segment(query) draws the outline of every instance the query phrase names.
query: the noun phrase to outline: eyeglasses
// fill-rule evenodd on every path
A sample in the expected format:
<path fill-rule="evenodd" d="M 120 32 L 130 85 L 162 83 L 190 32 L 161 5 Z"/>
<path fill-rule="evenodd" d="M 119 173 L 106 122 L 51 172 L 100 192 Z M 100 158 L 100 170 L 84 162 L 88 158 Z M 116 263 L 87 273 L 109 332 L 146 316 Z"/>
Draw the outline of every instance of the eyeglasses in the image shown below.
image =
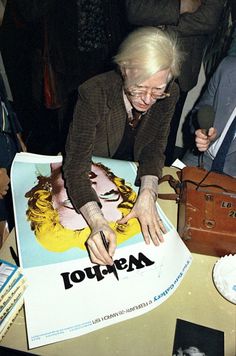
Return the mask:
<path fill-rule="evenodd" d="M 165 91 L 167 88 L 169 91 L 173 82 L 172 80 L 171 82 L 167 84 L 168 85 L 163 88 L 152 88 L 151 91 L 148 88 L 140 87 L 136 85 L 132 87 L 126 89 L 125 92 L 129 95 L 135 97 L 145 97 L 149 92 L 153 100 L 157 100 L 167 98 L 165 97 L 170 97 L 170 93 Z"/>

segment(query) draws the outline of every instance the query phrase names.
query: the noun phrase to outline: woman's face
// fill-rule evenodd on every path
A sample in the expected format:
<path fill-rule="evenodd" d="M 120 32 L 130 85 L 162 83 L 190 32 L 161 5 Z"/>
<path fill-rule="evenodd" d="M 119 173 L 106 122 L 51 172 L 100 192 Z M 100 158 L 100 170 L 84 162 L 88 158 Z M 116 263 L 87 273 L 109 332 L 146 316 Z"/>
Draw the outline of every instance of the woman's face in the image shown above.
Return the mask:
<path fill-rule="evenodd" d="M 169 69 L 166 70 L 163 70 L 156 73 L 140 84 L 136 85 L 131 88 L 126 88 L 132 92 L 132 88 L 136 88 L 135 89 L 142 94 L 135 95 L 131 95 L 127 94 L 128 99 L 133 107 L 140 112 L 145 112 L 159 99 L 152 96 L 154 92 L 160 92 L 160 98 L 167 86 L 170 73 Z M 128 82 L 133 81 L 131 77 L 135 76 L 135 71 L 133 74 L 132 70 L 126 69 L 125 73 Z"/>
<path fill-rule="evenodd" d="M 68 197 L 64 184 L 61 173 L 61 165 L 59 168 L 58 164 L 51 164 L 52 172 L 57 170 L 57 174 L 52 174 L 52 186 L 53 204 L 54 208 L 58 210 L 60 222 L 64 227 L 74 230 L 82 229 L 86 227 L 87 225 L 82 215 L 76 212 L 71 203 Z M 96 192 L 102 205 L 102 211 L 105 217 L 109 221 L 115 221 L 121 218 L 121 214 L 117 207 L 122 201 L 122 198 L 116 186 L 107 176 L 105 171 L 101 168 L 93 164 L 89 176 L 93 188 Z"/>
<path fill-rule="evenodd" d="M 92 169 L 90 173 L 90 178 L 92 185 L 93 189 L 95 190 L 102 205 L 102 211 L 105 217 L 110 221 L 115 221 L 120 218 L 121 218 L 121 214 L 117 208 L 117 207 L 123 200 L 116 185 L 108 178 L 105 171 L 101 168 L 95 165 L 92 165 Z"/>

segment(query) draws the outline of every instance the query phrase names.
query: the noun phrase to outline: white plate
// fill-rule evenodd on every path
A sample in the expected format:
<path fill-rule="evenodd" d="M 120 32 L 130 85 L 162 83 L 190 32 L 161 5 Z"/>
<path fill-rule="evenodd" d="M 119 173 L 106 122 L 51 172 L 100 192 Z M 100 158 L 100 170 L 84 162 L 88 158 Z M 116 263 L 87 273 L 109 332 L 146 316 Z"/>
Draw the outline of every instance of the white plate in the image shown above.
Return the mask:
<path fill-rule="evenodd" d="M 213 279 L 216 287 L 220 293 L 221 294 L 228 300 L 233 303 L 236 304 L 236 255 L 226 255 L 218 260 L 215 265 L 213 271 Z"/>

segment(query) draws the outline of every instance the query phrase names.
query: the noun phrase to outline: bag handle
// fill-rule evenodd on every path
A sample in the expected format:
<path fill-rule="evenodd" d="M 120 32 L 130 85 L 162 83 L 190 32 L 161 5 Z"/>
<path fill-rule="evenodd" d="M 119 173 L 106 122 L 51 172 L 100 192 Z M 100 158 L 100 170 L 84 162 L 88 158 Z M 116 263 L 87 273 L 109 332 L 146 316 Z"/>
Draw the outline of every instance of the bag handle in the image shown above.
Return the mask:
<path fill-rule="evenodd" d="M 194 185 L 197 187 L 194 189 L 198 190 L 201 188 L 210 188 L 208 187 L 215 188 L 221 190 L 226 193 L 234 193 L 236 192 L 225 188 L 221 185 L 212 183 L 210 184 L 204 184 L 204 181 L 207 180 L 207 179 L 211 172 L 212 173 L 216 173 L 212 171 L 206 171 L 206 173 L 200 181 L 200 182 L 193 181 L 192 179 L 183 179 L 183 183 L 189 183 Z M 224 175 L 222 175 L 222 178 L 224 178 Z"/>
<path fill-rule="evenodd" d="M 196 186 L 196 188 L 194 189 L 199 190 L 201 188 L 206 188 L 211 187 L 220 189 L 227 193 L 235 193 L 235 192 L 228 190 L 223 187 L 216 184 L 202 184 L 200 181 L 200 183 L 190 180 L 185 180 L 184 183 L 190 183 Z"/>
<path fill-rule="evenodd" d="M 172 189 L 173 188 L 175 192 L 176 193 L 162 193 L 158 194 L 158 198 L 166 200 L 174 200 L 177 202 L 179 202 L 180 190 L 181 186 L 181 182 L 173 177 L 172 175 L 168 174 L 159 179 L 158 185 L 162 184 L 164 182 L 168 182 Z"/>
<path fill-rule="evenodd" d="M 182 180 L 182 174 L 183 170 L 181 171 L 177 171 L 177 174 L 178 180 L 173 177 L 172 175 L 168 174 L 159 179 L 159 185 L 164 182 L 168 182 L 170 186 L 174 189 L 175 193 L 176 194 L 166 193 L 167 194 L 163 193 L 158 194 L 159 199 L 170 200 L 176 200 L 177 204 L 180 200 L 180 194 L 181 190 L 185 184 L 189 183 L 194 185 L 196 190 L 200 188 L 216 188 L 220 190 L 226 194 L 235 194 L 235 191 L 228 189 L 227 189 L 220 185 L 211 183 L 212 184 L 204 184 L 204 181 L 208 176 L 211 172 L 212 171 L 208 171 L 206 175 L 198 182 L 195 181 L 190 179 L 186 179 L 187 177 Z M 196 168 L 194 167 L 187 167 L 190 168 Z"/>

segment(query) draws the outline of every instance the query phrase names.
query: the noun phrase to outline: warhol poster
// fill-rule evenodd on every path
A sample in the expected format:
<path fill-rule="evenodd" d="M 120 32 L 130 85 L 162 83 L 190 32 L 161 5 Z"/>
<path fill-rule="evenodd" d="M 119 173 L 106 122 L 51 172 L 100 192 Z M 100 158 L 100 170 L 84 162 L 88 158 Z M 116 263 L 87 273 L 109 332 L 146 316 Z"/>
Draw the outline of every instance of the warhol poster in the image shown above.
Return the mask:
<path fill-rule="evenodd" d="M 79 336 L 140 315 L 149 311 L 164 302 L 178 287 L 191 263 L 191 255 L 173 226 L 157 204 L 158 210 L 167 230 L 164 243 L 157 247 L 152 244 L 146 245 L 143 240 L 138 221 L 132 218 L 126 226 L 117 226 L 116 221 L 131 210 L 139 190 L 134 185 L 136 173 L 136 164 L 129 162 L 94 157 L 91 169 L 91 182 L 102 204 L 103 212 L 117 236 L 117 247 L 114 260 L 119 279 L 117 280 L 111 267 L 92 264 L 88 256 L 85 244 L 90 232 L 89 228 L 81 215 L 75 212 L 67 195 L 61 173 L 61 156 L 43 156 L 26 153 L 21 153 L 16 155 L 12 168 L 11 177 L 16 226 L 17 241 L 20 263 L 29 284 L 25 295 L 25 309 L 29 349 L 47 344 Z M 96 295 L 96 303 L 93 302 Z"/>

